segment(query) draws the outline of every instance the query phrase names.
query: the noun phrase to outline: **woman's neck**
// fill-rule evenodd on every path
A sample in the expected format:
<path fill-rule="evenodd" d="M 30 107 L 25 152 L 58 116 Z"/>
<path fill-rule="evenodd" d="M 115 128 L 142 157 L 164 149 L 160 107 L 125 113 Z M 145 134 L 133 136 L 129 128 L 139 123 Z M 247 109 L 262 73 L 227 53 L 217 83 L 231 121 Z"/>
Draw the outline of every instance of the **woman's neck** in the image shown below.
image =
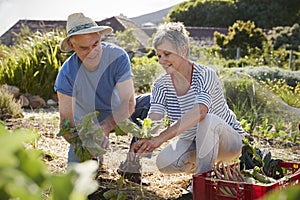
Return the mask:
<path fill-rule="evenodd" d="M 184 95 L 189 89 L 190 88 L 193 71 L 193 63 L 189 62 L 186 65 L 181 67 L 182 69 L 183 70 L 172 72 L 174 73 L 170 74 L 176 92 L 178 96 Z"/>

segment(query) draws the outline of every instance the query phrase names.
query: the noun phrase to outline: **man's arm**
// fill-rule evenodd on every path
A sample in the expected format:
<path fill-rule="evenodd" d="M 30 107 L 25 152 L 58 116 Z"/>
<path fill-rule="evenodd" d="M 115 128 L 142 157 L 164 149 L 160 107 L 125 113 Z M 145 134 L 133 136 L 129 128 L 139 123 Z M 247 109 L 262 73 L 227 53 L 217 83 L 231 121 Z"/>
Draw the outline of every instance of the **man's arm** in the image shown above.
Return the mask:
<path fill-rule="evenodd" d="M 113 111 L 112 115 L 111 115 L 101 122 L 100 125 L 107 137 L 109 133 L 109 132 L 113 130 L 118 123 L 122 121 L 131 116 L 134 111 L 136 102 L 135 103 L 134 87 L 132 79 L 131 79 L 118 83 L 117 82 L 117 87 L 121 103 L 119 107 Z"/>
<path fill-rule="evenodd" d="M 68 119 L 70 120 L 70 124 L 72 127 L 76 125 L 74 123 L 73 106 L 73 99 L 72 97 L 59 92 L 57 92 L 59 104 L 60 123 L 60 127 L 62 126 L 63 122 L 64 119 Z M 66 135 L 64 136 L 63 136 L 66 140 L 67 142 L 71 135 Z"/>

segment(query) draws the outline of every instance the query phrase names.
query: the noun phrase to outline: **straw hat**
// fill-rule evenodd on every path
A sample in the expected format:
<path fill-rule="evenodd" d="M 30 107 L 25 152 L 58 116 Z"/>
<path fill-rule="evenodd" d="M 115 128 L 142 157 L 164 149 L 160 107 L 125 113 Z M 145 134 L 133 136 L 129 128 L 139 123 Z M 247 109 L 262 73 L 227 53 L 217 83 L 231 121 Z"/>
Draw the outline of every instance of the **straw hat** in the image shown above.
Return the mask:
<path fill-rule="evenodd" d="M 61 51 L 66 52 L 68 52 L 72 50 L 68 43 L 69 38 L 74 35 L 85 34 L 89 33 L 100 32 L 102 36 L 103 35 L 111 33 L 113 29 L 111 27 L 107 26 L 98 26 L 95 21 L 94 22 L 91 18 L 85 17 L 83 13 L 75 13 L 70 15 L 69 14 L 66 27 L 67 33 L 67 37 L 61 41 L 60 46 Z"/>

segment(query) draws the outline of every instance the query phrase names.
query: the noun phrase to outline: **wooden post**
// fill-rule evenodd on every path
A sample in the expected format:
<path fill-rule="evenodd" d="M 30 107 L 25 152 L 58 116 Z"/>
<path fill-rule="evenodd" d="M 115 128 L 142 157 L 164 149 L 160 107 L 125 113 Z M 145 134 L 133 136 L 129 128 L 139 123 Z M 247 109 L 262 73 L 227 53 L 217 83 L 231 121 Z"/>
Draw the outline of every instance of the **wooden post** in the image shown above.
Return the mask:
<path fill-rule="evenodd" d="M 289 55 L 289 67 L 291 71 L 292 69 L 292 65 L 293 55 L 293 51 L 291 48 Z"/>
<path fill-rule="evenodd" d="M 240 58 L 240 54 L 241 50 L 239 46 L 237 49 L 237 53 L 236 60 L 239 60 Z"/>

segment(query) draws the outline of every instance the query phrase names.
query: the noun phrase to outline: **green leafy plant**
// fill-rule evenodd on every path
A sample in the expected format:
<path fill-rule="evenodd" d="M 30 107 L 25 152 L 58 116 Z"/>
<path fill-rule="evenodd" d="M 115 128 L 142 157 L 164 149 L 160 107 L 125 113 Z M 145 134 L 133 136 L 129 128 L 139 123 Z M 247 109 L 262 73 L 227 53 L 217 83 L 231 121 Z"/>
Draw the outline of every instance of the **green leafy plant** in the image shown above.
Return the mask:
<path fill-rule="evenodd" d="M 105 147 L 103 142 L 108 139 L 104 135 L 102 129 L 98 126 L 97 119 L 95 119 L 99 112 L 95 111 L 88 114 L 82 117 L 81 122 L 75 127 L 71 127 L 69 119 L 64 119 L 62 126 L 57 136 L 62 136 L 71 135 L 71 138 L 67 141 L 74 144 L 74 153 L 81 163 L 82 162 L 89 160 L 94 156 L 100 156 L 106 153 Z M 143 120 L 138 119 L 142 125 L 142 129 L 137 125 L 128 119 L 124 120 L 116 125 L 115 130 L 117 136 L 122 136 L 130 134 L 133 136 L 140 138 L 151 138 L 151 131 L 156 128 L 162 125 L 168 125 L 169 121 L 165 118 L 161 120 L 153 122 L 149 117 Z"/>
<path fill-rule="evenodd" d="M 62 54 L 59 49 L 59 43 L 63 35 L 57 31 L 52 31 L 54 32 L 42 33 L 38 32 L 29 34 L 22 35 L 20 34 L 17 38 L 17 43 L 11 47 L 1 60 L 0 66 L 3 70 L 0 77 L 0 83 L 4 83 L 18 87 L 22 93 L 29 93 L 33 95 L 39 95 L 46 99 L 51 97 L 53 93 L 53 86 L 59 69 L 61 65 L 67 57 L 67 54 Z"/>
<path fill-rule="evenodd" d="M 155 129 L 156 129 L 162 126 L 165 127 L 170 125 L 170 124 L 169 120 L 165 117 L 162 119 L 157 121 L 153 121 L 149 118 L 145 118 L 144 120 L 138 119 L 138 120 L 142 125 L 142 127 L 141 128 L 133 122 L 131 120 L 127 119 L 119 123 L 118 124 L 115 129 L 116 135 L 118 136 L 122 136 L 130 134 L 135 137 L 139 138 L 143 138 L 150 139 L 152 136 L 151 132 Z"/>
<path fill-rule="evenodd" d="M 71 127 L 69 119 L 64 119 L 63 124 L 57 136 L 71 135 L 71 137 L 68 141 L 74 145 L 74 153 L 81 163 L 82 162 L 89 160 L 94 156 L 98 156 L 107 153 L 102 144 L 104 137 L 103 132 L 101 128 L 96 126 L 98 124 L 94 122 L 94 118 L 100 113 L 96 111 L 88 114 L 84 116 L 79 124 L 75 127 Z"/>
<path fill-rule="evenodd" d="M 134 75 L 133 79 L 135 88 L 137 93 L 145 93 L 150 91 L 151 90 L 151 86 L 153 82 L 163 71 L 163 69 L 157 61 L 157 57 L 155 56 L 151 58 L 149 58 L 145 56 L 141 57 L 134 57 L 131 62 L 132 66 L 132 70 Z"/>
<path fill-rule="evenodd" d="M 34 148 L 30 148 L 30 144 L 39 139 L 38 133 L 28 129 L 17 129 L 10 131 L 5 127 L 4 123 L 0 121 L 0 192 L 1 199 L 28 199 L 32 200 L 49 199 L 59 199 L 82 200 L 87 199 L 87 195 L 95 191 L 98 187 L 98 183 L 93 179 L 98 165 L 93 161 L 72 166 L 66 174 L 53 174 L 48 171 L 46 166 L 42 159 L 43 152 Z"/>
<path fill-rule="evenodd" d="M 273 126 L 269 123 L 269 119 L 267 118 L 266 118 L 262 121 L 261 125 L 257 127 L 258 131 L 260 131 L 260 133 L 261 133 L 265 136 L 267 136 L 272 127 Z"/>

